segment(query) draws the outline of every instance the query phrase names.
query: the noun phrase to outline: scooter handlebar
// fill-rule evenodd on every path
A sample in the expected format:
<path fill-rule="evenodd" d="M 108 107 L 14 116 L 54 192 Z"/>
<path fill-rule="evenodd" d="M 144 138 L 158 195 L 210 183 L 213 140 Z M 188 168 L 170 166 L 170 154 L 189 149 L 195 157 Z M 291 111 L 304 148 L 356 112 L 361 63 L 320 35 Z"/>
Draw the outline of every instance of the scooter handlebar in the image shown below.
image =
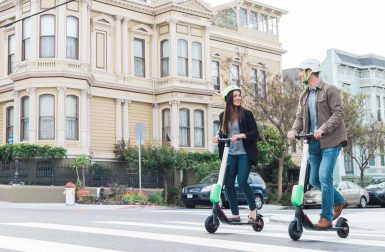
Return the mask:
<path fill-rule="evenodd" d="M 304 138 L 312 138 L 314 134 L 312 133 L 308 133 L 304 134 L 298 134 L 294 137 L 299 140 L 299 139 Z"/>

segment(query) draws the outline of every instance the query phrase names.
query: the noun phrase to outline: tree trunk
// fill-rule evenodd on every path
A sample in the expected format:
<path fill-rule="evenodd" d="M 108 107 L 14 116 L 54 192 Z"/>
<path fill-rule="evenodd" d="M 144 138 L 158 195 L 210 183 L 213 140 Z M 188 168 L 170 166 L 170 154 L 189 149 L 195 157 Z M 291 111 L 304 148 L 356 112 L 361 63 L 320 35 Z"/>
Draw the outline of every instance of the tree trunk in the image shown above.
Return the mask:
<path fill-rule="evenodd" d="M 168 182 L 167 175 L 168 174 L 164 173 L 163 178 L 164 195 L 164 203 L 167 204 L 168 200 Z"/>
<path fill-rule="evenodd" d="M 284 168 L 284 163 L 286 156 L 286 151 L 283 151 L 281 155 L 281 157 L 278 161 L 279 163 L 278 180 L 278 185 L 277 198 L 277 202 L 280 202 L 282 197 L 282 184 Z"/>
<path fill-rule="evenodd" d="M 364 168 L 363 170 L 360 166 L 360 177 L 361 187 L 364 188 Z"/>
<path fill-rule="evenodd" d="M 83 185 L 81 186 L 85 187 L 85 170 L 84 172 L 85 168 L 83 166 L 82 169 L 82 175 Z"/>

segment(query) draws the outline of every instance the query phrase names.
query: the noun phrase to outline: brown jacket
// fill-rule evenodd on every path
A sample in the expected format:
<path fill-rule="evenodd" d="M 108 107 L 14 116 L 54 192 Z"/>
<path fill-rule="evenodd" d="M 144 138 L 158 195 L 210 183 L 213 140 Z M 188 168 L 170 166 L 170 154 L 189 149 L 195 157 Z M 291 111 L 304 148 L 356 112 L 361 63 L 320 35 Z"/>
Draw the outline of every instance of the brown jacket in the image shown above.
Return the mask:
<path fill-rule="evenodd" d="M 340 144 L 345 147 L 347 143 L 347 136 L 344 118 L 344 111 L 341 100 L 340 91 L 337 87 L 325 83 L 320 81 L 317 88 L 316 99 L 317 121 L 317 128 L 323 130 L 323 134 L 320 139 L 320 147 L 325 148 L 334 147 Z M 296 114 L 296 118 L 292 129 L 296 134 L 301 132 L 308 133 L 310 125 L 307 102 L 309 91 L 309 87 L 301 93 Z"/>

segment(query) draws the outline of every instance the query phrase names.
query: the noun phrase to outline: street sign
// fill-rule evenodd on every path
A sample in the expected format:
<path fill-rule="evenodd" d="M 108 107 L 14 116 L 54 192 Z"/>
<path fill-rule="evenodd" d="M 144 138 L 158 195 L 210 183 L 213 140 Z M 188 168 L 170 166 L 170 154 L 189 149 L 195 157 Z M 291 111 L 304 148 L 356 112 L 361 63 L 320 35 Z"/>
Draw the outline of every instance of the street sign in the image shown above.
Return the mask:
<path fill-rule="evenodd" d="M 137 122 L 135 126 L 135 130 L 134 130 L 136 141 L 137 139 L 137 143 L 141 145 L 144 144 L 144 140 L 146 133 L 146 129 L 145 125 L 141 122 Z"/>

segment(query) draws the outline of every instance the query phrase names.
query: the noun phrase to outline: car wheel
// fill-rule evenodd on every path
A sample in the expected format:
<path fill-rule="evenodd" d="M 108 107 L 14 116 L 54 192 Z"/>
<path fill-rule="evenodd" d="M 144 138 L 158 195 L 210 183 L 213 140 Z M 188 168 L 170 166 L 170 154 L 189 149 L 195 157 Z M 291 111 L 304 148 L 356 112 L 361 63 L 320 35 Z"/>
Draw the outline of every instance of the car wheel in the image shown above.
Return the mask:
<path fill-rule="evenodd" d="M 185 207 L 189 209 L 195 208 L 195 205 L 193 204 L 185 204 Z"/>
<path fill-rule="evenodd" d="M 365 208 L 367 204 L 367 201 L 365 197 L 363 195 L 360 199 L 359 207 L 361 208 Z"/>
<path fill-rule="evenodd" d="M 263 204 L 263 200 L 261 195 L 257 194 L 255 197 L 255 200 L 256 206 L 258 210 L 262 208 Z"/>

